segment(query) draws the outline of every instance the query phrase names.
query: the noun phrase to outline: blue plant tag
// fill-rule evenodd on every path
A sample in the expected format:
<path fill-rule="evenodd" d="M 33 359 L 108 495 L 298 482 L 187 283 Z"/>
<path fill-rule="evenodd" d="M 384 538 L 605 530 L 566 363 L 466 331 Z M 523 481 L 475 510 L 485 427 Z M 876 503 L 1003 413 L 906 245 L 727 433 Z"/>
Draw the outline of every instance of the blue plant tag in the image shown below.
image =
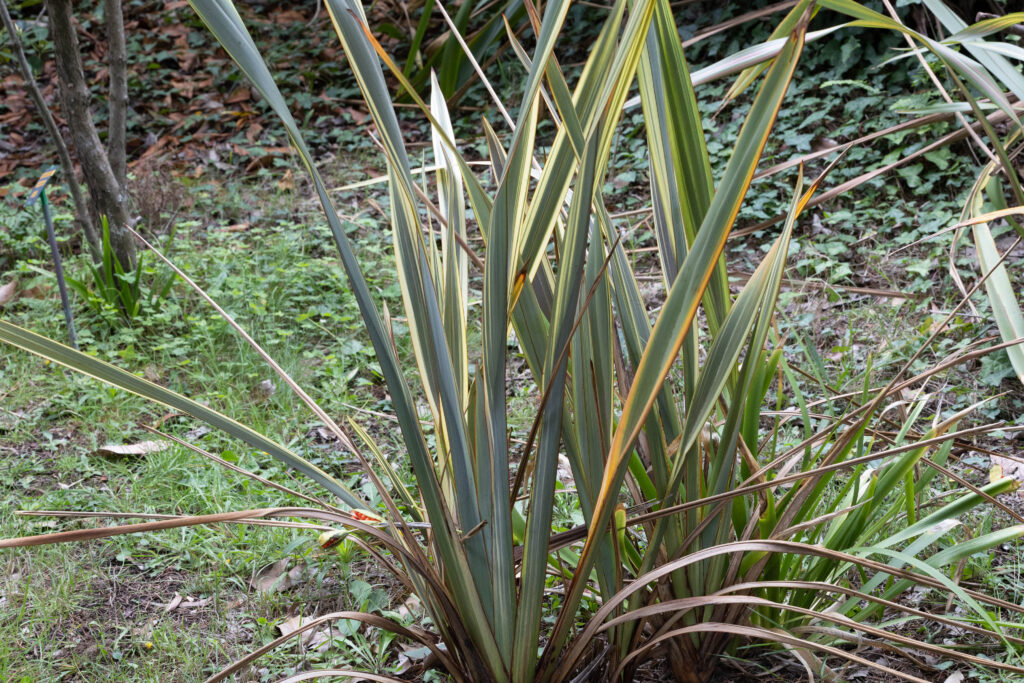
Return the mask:
<path fill-rule="evenodd" d="M 57 166 L 52 166 L 42 173 L 39 179 L 26 198 L 26 206 L 30 206 L 33 205 L 40 195 L 49 181 L 55 174 L 57 170 Z"/>

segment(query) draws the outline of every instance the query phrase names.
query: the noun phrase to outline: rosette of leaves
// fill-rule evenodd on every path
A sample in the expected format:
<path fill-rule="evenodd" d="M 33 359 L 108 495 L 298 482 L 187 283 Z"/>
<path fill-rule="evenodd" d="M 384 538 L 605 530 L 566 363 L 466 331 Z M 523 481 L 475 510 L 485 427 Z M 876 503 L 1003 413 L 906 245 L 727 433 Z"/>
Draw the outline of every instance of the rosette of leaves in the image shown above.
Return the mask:
<path fill-rule="evenodd" d="M 718 67 L 723 74 L 766 62 L 730 160 L 720 177 L 713 176 L 693 85 L 668 0 L 616 2 L 576 84 L 566 82 L 554 53 L 570 3 L 552 0 L 541 15 L 527 2 L 537 41 L 531 54 L 509 37 L 528 70 L 507 144 L 485 125 L 495 188 L 487 190 L 461 155 L 439 90 L 425 103 L 372 36 L 361 7 L 347 0 L 326 3 L 377 129 L 388 169 L 391 234 L 415 369 L 401 366 L 389 317 L 373 299 L 325 185 L 269 72 L 230 0 L 192 0 L 199 14 L 278 115 L 313 180 L 387 384 L 416 486 L 411 492 L 368 437 L 362 448 L 275 364 L 281 375 L 357 458 L 384 503 L 370 516 L 365 500 L 289 450 L 198 403 L 1 321 L 0 339 L 206 420 L 313 478 L 333 500 L 310 499 L 318 507 L 247 511 L 14 539 L 0 545 L 27 545 L 208 522 L 257 520 L 265 516 L 309 517 L 343 526 L 422 600 L 434 630 L 408 629 L 375 614 L 344 612 L 321 617 L 360 620 L 424 643 L 456 681 L 629 680 L 638 665 L 657 656 L 680 681 L 706 681 L 723 655 L 745 642 L 769 641 L 786 647 L 812 674 L 841 678 L 838 667 L 849 661 L 913 681 L 926 679 L 861 656 L 853 648 L 870 639 L 916 663 L 912 651 L 1020 672 L 1020 667 L 912 638 L 899 625 L 914 618 L 951 625 L 998 644 L 1022 643 L 1005 624 L 1018 605 L 956 586 L 946 569 L 972 554 L 1024 535 L 1024 525 L 999 529 L 941 551 L 934 546 L 957 518 L 1015 485 L 1005 477 L 976 488 L 945 467 L 954 441 L 994 426 L 956 430 L 961 413 L 916 429 L 927 403 L 916 403 L 910 419 L 893 430 L 885 412 L 905 391 L 977 349 L 909 377 L 905 367 L 883 387 L 826 399 L 841 407 L 820 415 L 803 396 L 773 333 L 773 315 L 794 226 L 821 179 L 804 188 L 799 176 L 787 220 L 750 279 L 734 292 L 722 253 L 797 65 L 816 4 L 808 0 L 796 4 L 770 43 L 748 49 Z M 665 300 L 649 311 L 601 191 L 623 104 L 635 84 L 645 112 L 652 208 Z M 383 69 L 390 69 L 420 106 L 433 132 L 436 195 L 416 183 Z M 511 447 L 507 377 L 511 332 L 535 382 L 538 407 L 522 449 Z M 569 461 L 583 526 L 554 534 L 553 512 L 560 455 Z M 897 600 L 911 585 L 954 593 L 966 608 L 960 618 L 925 613 Z M 785 445 L 786 422 L 761 412 L 771 389 L 799 403 L 803 433 L 795 445 Z M 852 2 L 821 2 L 879 28 L 906 30 Z M 939 475 L 953 482 L 952 496 L 924 506 L 929 484 Z M 546 115 L 558 131 L 545 155 L 536 146 L 538 123 Z M 962 59 L 913 34 L 976 82 L 980 78 Z M 219 681 L 283 641 L 283 637 L 210 678 Z M 287 679 L 356 673 L 326 668 Z M 469 307 L 469 292 L 482 282 L 481 305 Z M 420 404 L 429 405 L 429 426 L 421 424 Z"/>

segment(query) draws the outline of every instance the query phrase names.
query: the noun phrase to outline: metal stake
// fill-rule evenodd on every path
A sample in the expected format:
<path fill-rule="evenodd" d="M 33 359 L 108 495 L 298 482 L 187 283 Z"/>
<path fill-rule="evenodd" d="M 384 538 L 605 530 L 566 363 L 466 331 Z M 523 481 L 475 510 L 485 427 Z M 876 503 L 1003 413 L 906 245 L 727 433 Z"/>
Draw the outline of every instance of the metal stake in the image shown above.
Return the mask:
<path fill-rule="evenodd" d="M 62 306 L 68 330 L 70 346 L 78 351 L 77 339 L 64 276 L 60 254 L 56 240 L 54 227 L 48 201 L 45 192 L 45 185 L 56 171 L 56 167 L 50 167 L 41 177 L 30 193 L 26 204 L 31 205 L 37 197 L 41 200 L 45 223 L 61 299 Z"/>

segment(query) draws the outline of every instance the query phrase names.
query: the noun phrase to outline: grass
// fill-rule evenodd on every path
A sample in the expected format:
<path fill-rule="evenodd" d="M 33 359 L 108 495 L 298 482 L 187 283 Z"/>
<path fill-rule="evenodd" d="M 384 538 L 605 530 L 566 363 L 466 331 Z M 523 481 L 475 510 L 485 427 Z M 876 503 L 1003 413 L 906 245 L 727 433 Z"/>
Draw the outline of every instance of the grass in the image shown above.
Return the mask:
<path fill-rule="evenodd" d="M 84 546 L 5 553 L 1 559 L 0 680 L 196 680 L 275 636 L 275 623 L 293 614 L 326 605 L 353 607 L 349 581 L 353 572 L 373 577 L 359 551 L 338 562 L 336 553 L 319 551 L 314 531 L 224 526 L 199 527 Z M 213 464 L 180 446 L 142 456 L 112 458 L 94 454 L 101 444 L 137 442 L 152 438 L 138 426 L 163 421 L 163 428 L 262 476 L 299 487 L 276 461 L 245 450 L 141 401 L 6 348 L 0 351 L 0 534 L 10 536 L 51 531 L 56 524 L 47 518 L 15 517 L 14 510 L 53 509 L 199 513 L 280 505 L 289 497 Z M 294 192 L 272 197 L 255 210 L 288 217 L 241 232 L 221 231 L 264 188 L 230 183 L 201 193 L 193 218 L 180 219 L 171 255 L 267 346 L 290 373 L 327 398 L 324 405 L 337 414 L 356 408 L 379 409 L 386 402 L 376 394 L 371 348 L 359 338 L 358 310 L 341 283 L 335 262 L 322 245 L 326 228 L 309 217 Z M 267 378 L 257 358 L 181 286 L 128 327 L 114 326 L 117 317 L 77 309 L 81 348 L 200 398 L 274 436 L 333 473 L 352 478 L 336 443 L 324 440 L 287 389 L 269 393 L 259 386 Z M 39 298 L 24 297 L 6 308 L 4 315 L 59 339 L 64 333 L 61 320 L 48 314 L 56 294 L 28 256 L 9 275 L 45 280 Z M 311 566 L 310 578 L 286 593 L 260 596 L 249 589 L 254 573 L 283 557 Z M 389 248 L 374 220 L 364 214 L 351 224 L 366 263 L 383 262 Z M 257 679 L 296 666 L 314 654 L 291 652 L 267 661 Z M 380 267 L 372 284 L 394 301 L 398 294 L 387 269 Z M 380 581 L 369 592 L 385 608 L 391 604 L 390 588 Z M 212 224 L 200 221 L 205 204 L 219 206 L 223 217 Z M 164 612 L 177 594 L 202 605 Z M 366 658 L 348 640 L 330 652 L 350 651 L 357 664 Z M 68 270 L 81 270 L 83 264 L 72 259 Z M 382 445 L 387 449 L 389 435 L 384 424 Z M 82 523 L 57 522 L 62 529 Z"/>

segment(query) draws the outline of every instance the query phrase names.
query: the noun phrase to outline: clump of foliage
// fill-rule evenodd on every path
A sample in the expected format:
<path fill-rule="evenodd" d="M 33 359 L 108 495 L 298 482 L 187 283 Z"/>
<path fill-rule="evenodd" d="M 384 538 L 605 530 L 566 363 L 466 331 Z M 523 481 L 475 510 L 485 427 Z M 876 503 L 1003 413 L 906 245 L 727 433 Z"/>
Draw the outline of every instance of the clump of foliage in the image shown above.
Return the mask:
<path fill-rule="evenodd" d="M 260 348 L 267 362 L 358 460 L 379 506 L 288 448 L 193 400 L 2 321 L 0 339 L 211 423 L 303 474 L 323 488 L 310 507 L 240 511 L 7 540 L 0 547 L 85 539 L 178 526 L 276 516 L 312 518 L 345 527 L 321 539 L 355 538 L 423 602 L 434 631 L 412 630 L 372 612 L 326 614 L 305 629 L 333 619 L 354 619 L 420 642 L 457 681 L 562 681 L 588 677 L 628 680 L 641 662 L 662 657 L 679 681 L 706 681 L 721 656 L 746 641 L 769 641 L 788 647 L 812 675 L 836 676 L 843 659 L 912 681 L 924 679 L 862 657 L 848 648 L 866 636 L 880 639 L 896 657 L 915 651 L 1020 673 L 1024 668 L 912 638 L 899 628 L 904 620 L 929 619 L 1008 647 L 1024 643 L 1007 617 L 1022 610 L 1008 601 L 962 588 L 943 571 L 967 557 L 1024 535 L 1024 522 L 938 551 L 935 546 L 953 520 L 1015 486 L 1007 477 L 977 488 L 946 467 L 954 441 L 999 425 L 957 430 L 971 408 L 946 416 L 925 416 L 926 401 L 917 401 L 895 429 L 886 416 L 908 390 L 950 365 L 992 350 L 968 350 L 917 372 L 910 371 L 923 349 L 881 386 L 828 398 L 836 412 L 813 413 L 779 347 L 772 323 L 793 229 L 825 175 L 805 186 L 800 172 L 781 230 L 749 279 L 734 294 L 722 256 L 808 39 L 810 22 L 818 5 L 849 15 L 861 26 L 904 32 L 1016 119 L 988 77 L 958 52 L 848 0 L 800 1 L 767 41 L 725 59 L 701 78 L 740 72 L 735 94 L 761 79 L 721 177 L 713 177 L 693 84 L 668 0 L 615 3 L 573 89 L 553 53 L 570 3 L 549 2 L 541 16 L 526 2 L 537 40 L 532 55 L 509 35 L 528 72 L 508 145 L 484 124 L 495 184 L 488 191 L 460 153 L 439 87 L 425 103 L 373 37 L 360 7 L 345 0 L 326 0 L 329 12 L 379 133 L 387 164 L 394 259 L 416 371 L 402 366 L 391 316 L 378 307 L 319 172 L 269 70 L 230 0 L 194 0 L 194 7 L 280 118 L 313 179 L 399 421 L 416 486 L 411 489 L 360 426 L 338 424 Z M 648 311 L 603 195 L 612 144 L 624 104 L 635 82 L 644 114 L 655 232 L 666 298 L 657 311 Z M 434 198 L 416 182 L 381 62 L 408 90 L 430 123 L 436 170 Z M 513 339 L 533 376 L 537 409 L 522 450 L 510 444 L 507 371 Z M 567 459 L 584 524 L 555 535 L 553 517 L 560 459 Z M 912 586 L 951 592 L 965 605 L 963 616 L 932 615 L 896 601 Z M 546 156 L 536 146 L 543 105 L 558 131 Z M 802 429 L 761 408 L 774 390 L 776 407 L 795 402 Z M 255 652 L 210 679 L 221 681 L 288 637 Z M 941 474 L 952 494 L 926 505 L 925 495 Z M 472 246 L 471 227 L 480 231 L 484 253 Z M 355 675 L 327 668 L 309 675 Z"/>
<path fill-rule="evenodd" d="M 167 297 L 174 282 L 173 272 L 167 271 L 154 278 L 152 282 L 143 283 L 143 274 L 146 270 L 143 256 L 138 257 L 132 270 L 126 273 L 112 247 L 108 220 L 104 216 L 102 220 L 100 260 L 99 264 L 89 263 L 88 271 L 91 281 L 68 277 L 69 285 L 95 314 L 106 317 L 114 328 L 120 322 L 132 323 L 145 309 L 155 308 L 159 302 Z M 174 238 L 171 232 L 168 243 Z"/>

